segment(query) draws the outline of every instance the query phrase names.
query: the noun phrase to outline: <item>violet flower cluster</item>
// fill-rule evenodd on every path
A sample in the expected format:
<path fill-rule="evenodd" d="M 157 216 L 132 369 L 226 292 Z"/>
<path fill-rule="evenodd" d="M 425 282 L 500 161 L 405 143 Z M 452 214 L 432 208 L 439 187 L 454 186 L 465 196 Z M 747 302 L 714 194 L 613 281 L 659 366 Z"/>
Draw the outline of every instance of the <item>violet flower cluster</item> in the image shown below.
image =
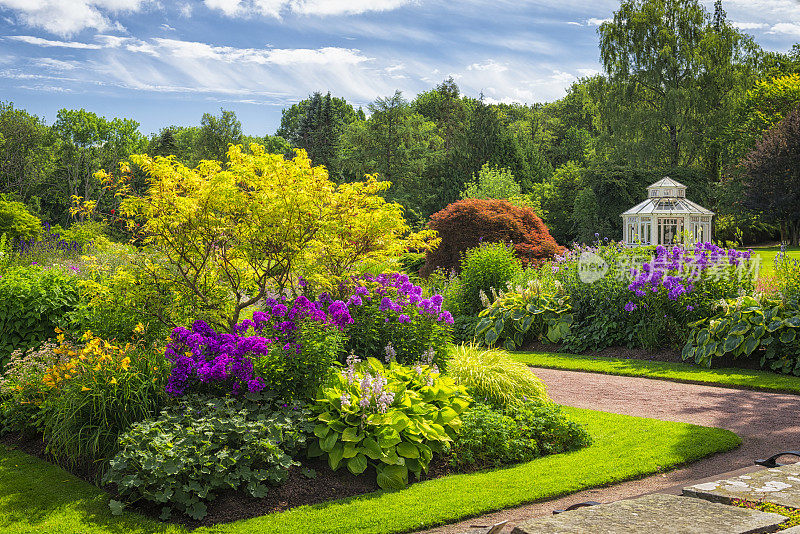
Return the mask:
<path fill-rule="evenodd" d="M 417 312 L 438 322 L 453 324 L 453 318 L 450 312 L 442 309 L 443 296 L 437 294 L 429 298 L 422 298 L 422 288 L 412 283 L 407 275 L 402 273 L 391 273 L 376 276 L 365 275 L 356 279 L 357 286 L 347 301 L 347 306 L 362 306 L 373 301 L 379 302 L 379 311 L 396 313 L 396 318 L 399 323 L 410 323 L 412 319 L 412 314 Z M 390 320 L 387 316 L 386 321 Z"/>
<path fill-rule="evenodd" d="M 325 299 L 314 302 L 302 296 L 293 301 L 290 308 L 282 301 L 268 299 L 264 304 L 265 311 L 255 312 L 252 320 L 244 320 L 233 328 L 234 334 L 219 333 L 202 321 L 195 322 L 191 329 L 175 328 L 165 352 L 166 358 L 174 364 L 166 389 L 168 394 L 181 397 L 191 386 L 226 386 L 234 396 L 246 391 L 257 392 L 267 387 L 264 380 L 253 375 L 253 358 L 266 355 L 274 348 L 282 349 L 285 355 L 300 353 L 302 348 L 296 338 L 300 322 L 309 320 L 332 325 L 341 330 L 353 321 L 344 302 Z M 247 335 L 251 328 L 256 335 Z"/>
<path fill-rule="evenodd" d="M 173 330 L 170 343 L 166 346 L 165 357 L 174 364 L 166 388 L 167 393 L 175 397 L 183 395 L 189 387 L 197 385 L 217 386 L 225 384 L 235 396 L 245 391 L 256 392 L 263 390 L 267 385 L 261 378 L 254 376 L 251 355 L 258 354 L 267 355 L 272 340 L 258 336 L 245 337 L 240 335 L 217 332 L 203 321 L 196 321 L 190 329 L 180 327 Z"/>
<path fill-rule="evenodd" d="M 727 250 L 708 242 L 696 243 L 691 249 L 676 245 L 669 248 L 659 245 L 656 249 L 656 256 L 649 262 L 645 262 L 640 269 L 631 269 L 635 280 L 627 287 L 638 296 L 645 296 L 648 292 L 657 293 L 662 288 L 666 290 L 668 299 L 674 301 L 681 296 L 693 292 L 695 283 L 713 271 L 715 276 L 722 277 L 725 270 L 731 266 L 738 267 L 751 258 L 751 251 Z"/>

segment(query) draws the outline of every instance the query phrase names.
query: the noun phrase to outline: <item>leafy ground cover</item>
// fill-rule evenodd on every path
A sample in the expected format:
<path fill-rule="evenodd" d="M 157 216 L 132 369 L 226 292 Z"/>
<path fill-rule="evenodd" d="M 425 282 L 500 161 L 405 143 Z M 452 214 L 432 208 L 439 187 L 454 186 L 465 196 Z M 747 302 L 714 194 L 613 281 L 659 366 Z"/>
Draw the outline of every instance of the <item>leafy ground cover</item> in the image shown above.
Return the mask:
<path fill-rule="evenodd" d="M 198 533 L 238 534 L 260 531 L 278 533 L 338 533 L 385 534 L 420 529 L 532 501 L 551 498 L 588 488 L 643 476 L 739 446 L 741 440 L 730 431 L 573 408 L 563 408 L 572 419 L 584 425 L 594 439 L 594 445 L 575 452 L 545 457 L 508 468 L 445 477 L 416 484 L 401 491 L 374 493 L 312 506 L 303 506 L 287 511 L 229 524 L 197 529 Z M 8 534 L 45 532 L 52 533 L 174 533 L 187 532 L 182 526 L 159 523 L 126 511 L 122 516 L 111 516 L 107 494 L 51 464 L 4 446 L 0 450 L 0 529 Z"/>
<path fill-rule="evenodd" d="M 711 369 L 680 363 L 614 358 L 559 353 L 521 352 L 511 354 L 512 358 L 529 366 L 547 368 L 590 372 L 623 376 L 629 376 L 714 385 L 725 387 L 774 391 L 800 394 L 800 377 L 782 375 L 766 371 L 731 368 Z"/>

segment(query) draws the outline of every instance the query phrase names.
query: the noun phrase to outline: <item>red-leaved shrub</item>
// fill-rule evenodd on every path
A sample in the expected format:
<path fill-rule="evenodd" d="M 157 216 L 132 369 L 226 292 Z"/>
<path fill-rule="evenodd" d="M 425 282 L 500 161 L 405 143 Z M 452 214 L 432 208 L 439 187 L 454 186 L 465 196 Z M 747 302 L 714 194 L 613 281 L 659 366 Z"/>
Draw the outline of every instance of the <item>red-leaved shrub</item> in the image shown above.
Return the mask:
<path fill-rule="evenodd" d="M 464 199 L 451 204 L 433 215 L 429 223 L 430 228 L 436 230 L 441 238 L 441 242 L 436 249 L 427 253 L 426 260 L 420 271 L 420 276 L 427 276 L 437 268 L 454 269 L 459 272 L 461 255 L 469 249 L 477 246 L 482 242 L 511 242 L 519 259 L 523 265 L 540 262 L 562 252 L 565 249 L 557 244 L 540 218 L 529 208 L 518 207 L 505 200 L 489 199 Z"/>

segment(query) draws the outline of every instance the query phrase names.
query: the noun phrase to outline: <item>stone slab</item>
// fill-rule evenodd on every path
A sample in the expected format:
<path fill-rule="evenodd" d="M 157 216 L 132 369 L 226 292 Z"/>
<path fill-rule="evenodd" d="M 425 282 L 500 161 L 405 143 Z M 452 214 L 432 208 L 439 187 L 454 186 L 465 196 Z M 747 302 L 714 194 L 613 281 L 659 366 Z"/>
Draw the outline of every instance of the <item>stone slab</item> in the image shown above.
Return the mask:
<path fill-rule="evenodd" d="M 759 502 L 767 502 L 795 509 L 800 509 L 800 464 L 791 464 L 775 468 L 765 468 L 743 475 L 695 485 L 683 489 L 683 495 L 701 498 L 706 500 L 728 504 L 734 499 L 738 499 Z"/>
<path fill-rule="evenodd" d="M 693 498 L 664 494 L 650 494 L 642 497 L 577 509 L 554 516 L 536 518 L 517 525 L 511 534 L 722 534 L 751 534 L 772 532 L 788 519 L 781 515 L 734 507 Z"/>
<path fill-rule="evenodd" d="M 800 534 L 800 526 L 796 526 L 785 530 L 780 531 L 780 534 Z"/>

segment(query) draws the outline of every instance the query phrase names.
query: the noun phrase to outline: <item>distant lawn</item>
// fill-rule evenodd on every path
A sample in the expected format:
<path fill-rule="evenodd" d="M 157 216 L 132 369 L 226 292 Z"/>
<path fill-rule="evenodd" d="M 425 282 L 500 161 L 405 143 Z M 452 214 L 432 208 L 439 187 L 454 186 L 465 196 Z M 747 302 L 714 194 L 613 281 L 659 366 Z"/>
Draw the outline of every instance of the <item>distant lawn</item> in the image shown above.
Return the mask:
<path fill-rule="evenodd" d="M 680 363 L 661 362 L 632 359 L 623 359 L 556 353 L 521 352 L 510 354 L 514 359 L 531 366 L 537 367 L 592 372 L 613 375 L 639 377 L 722 386 L 736 388 L 751 389 L 800 394 L 800 377 L 773 373 L 766 371 L 737 369 L 733 368 L 711 369 Z"/>
<path fill-rule="evenodd" d="M 724 430 L 574 408 L 565 408 L 566 413 L 585 426 L 595 441 L 593 445 L 580 451 L 546 457 L 513 467 L 465 475 L 455 475 L 424 482 L 396 492 L 377 492 L 359 497 L 310 506 L 303 506 L 284 512 L 193 531 L 199 533 L 242 534 L 257 532 L 276 534 L 389 534 L 423 529 L 538 500 L 550 499 L 585 489 L 645 476 L 719 452 L 735 448 L 742 442 L 734 433 Z M 116 518 L 110 514 L 105 493 L 50 464 L 4 446 L 0 446 L 0 531 L 8 534 L 27 533 L 161 533 L 170 534 L 188 532 L 182 527 L 161 524 L 131 513 Z"/>
<path fill-rule="evenodd" d="M 753 247 L 752 249 L 754 254 L 760 258 L 760 272 L 766 275 L 774 275 L 774 261 L 775 257 L 780 251 L 780 246 L 775 246 L 773 247 Z M 789 258 L 800 260 L 800 248 L 796 247 L 787 247 L 786 253 Z"/>

